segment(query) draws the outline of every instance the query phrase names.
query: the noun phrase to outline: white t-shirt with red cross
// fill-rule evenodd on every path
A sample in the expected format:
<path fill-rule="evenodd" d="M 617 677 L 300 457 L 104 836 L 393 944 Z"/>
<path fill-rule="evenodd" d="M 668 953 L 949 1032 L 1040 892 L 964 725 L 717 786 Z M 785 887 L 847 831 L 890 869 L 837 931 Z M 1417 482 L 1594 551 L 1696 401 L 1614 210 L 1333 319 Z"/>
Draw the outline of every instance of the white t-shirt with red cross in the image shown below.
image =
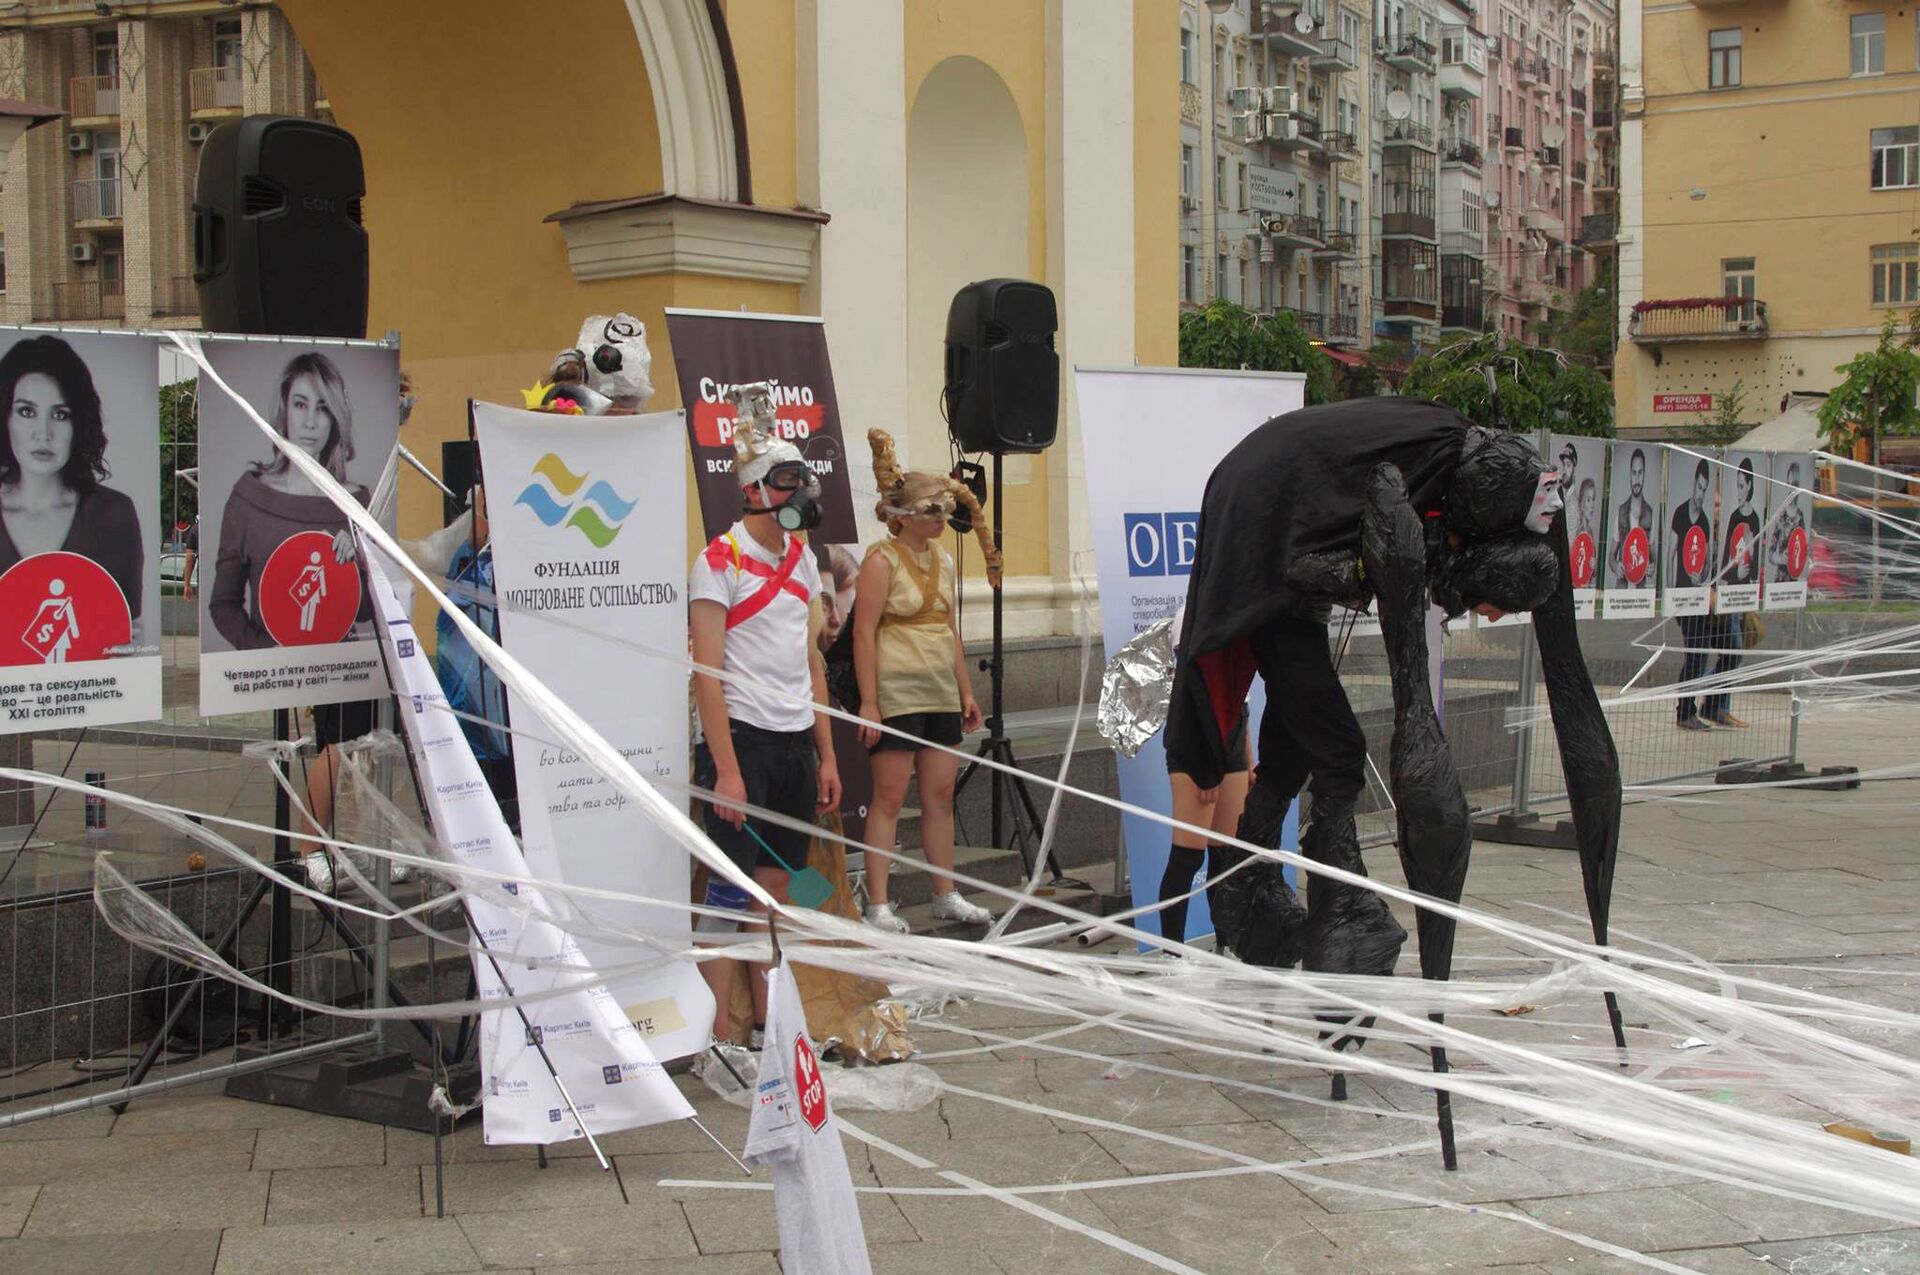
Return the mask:
<path fill-rule="evenodd" d="M 722 685 L 730 720 L 772 731 L 790 732 L 811 729 L 814 719 L 813 690 L 809 661 L 810 644 L 809 619 L 812 600 L 820 595 L 821 581 L 815 557 L 798 538 L 786 535 L 781 554 L 770 553 L 750 535 L 741 521 L 711 542 L 691 566 L 690 598 L 717 602 L 728 608 L 723 670 L 752 684 L 729 680 Z"/>

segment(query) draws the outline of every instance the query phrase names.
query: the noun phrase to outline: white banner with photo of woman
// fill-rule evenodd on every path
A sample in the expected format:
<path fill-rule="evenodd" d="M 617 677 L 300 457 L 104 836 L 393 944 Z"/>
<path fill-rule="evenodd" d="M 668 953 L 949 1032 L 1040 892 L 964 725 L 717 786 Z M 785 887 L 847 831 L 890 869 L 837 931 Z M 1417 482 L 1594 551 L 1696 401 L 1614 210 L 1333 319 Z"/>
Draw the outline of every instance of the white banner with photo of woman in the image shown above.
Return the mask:
<path fill-rule="evenodd" d="M 1762 606 L 1765 611 L 1805 609 L 1812 549 L 1812 490 L 1815 474 L 1814 458 L 1808 453 L 1776 453 L 1772 455 L 1773 484 L 1768 503 L 1771 514 L 1765 525 L 1766 554 Z"/>
<path fill-rule="evenodd" d="M 1762 529 L 1765 525 L 1768 491 L 1771 486 L 1763 477 L 1769 473 L 1770 456 L 1763 452 L 1731 450 L 1724 454 L 1724 462 L 1719 468 L 1719 554 L 1714 611 L 1727 614 L 1758 610 L 1760 598 L 1760 580 L 1764 554 Z"/>
<path fill-rule="evenodd" d="M 201 623 L 200 711 L 206 715 L 340 703 L 384 696 L 388 692 L 374 633 L 371 596 L 345 514 L 306 481 L 229 396 L 207 384 L 200 395 Z M 287 341 L 206 337 L 204 349 L 212 368 L 283 437 L 318 460 L 365 505 L 396 446 L 399 424 L 399 351 L 394 347 L 370 343 Z"/>
<path fill-rule="evenodd" d="M 1667 537 L 1661 559 L 1665 615 L 1672 617 L 1708 614 L 1717 558 L 1716 549 L 1715 471 L 1717 455 L 1693 455 L 1694 449 L 1667 449 Z"/>
<path fill-rule="evenodd" d="M 1607 444 L 1603 439 L 1581 436 L 1555 435 L 1550 438 L 1549 460 L 1558 467 L 1566 516 L 1565 521 L 1575 614 L 1578 619 L 1594 619 L 1599 589 L 1603 535 L 1602 512 L 1605 506 Z"/>
<path fill-rule="evenodd" d="M 0 733 L 102 725 L 156 718 L 161 714 L 159 478 L 157 344 L 151 337 L 117 333 L 39 332 L 0 328 L 0 395 L 7 405 L 7 429 L 0 437 L 0 666 Z"/>

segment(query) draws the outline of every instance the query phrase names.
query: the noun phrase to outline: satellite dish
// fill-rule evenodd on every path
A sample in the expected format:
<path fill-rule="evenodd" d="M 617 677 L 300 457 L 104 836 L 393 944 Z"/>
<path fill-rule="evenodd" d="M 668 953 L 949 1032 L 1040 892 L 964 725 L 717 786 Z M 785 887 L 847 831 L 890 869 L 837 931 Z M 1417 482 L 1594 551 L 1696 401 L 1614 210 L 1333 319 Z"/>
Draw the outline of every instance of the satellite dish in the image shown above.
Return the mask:
<path fill-rule="evenodd" d="M 1386 107 L 1390 118 L 1396 121 L 1406 120 L 1412 112 L 1412 98 L 1405 90 L 1395 89 L 1386 96 Z"/>
<path fill-rule="evenodd" d="M 1565 141 L 1565 130 L 1561 126 L 1550 124 L 1541 130 L 1541 139 L 1543 144 L 1550 147 L 1558 147 Z"/>
<path fill-rule="evenodd" d="M 1497 191 L 1489 191 L 1485 193 L 1484 202 L 1484 207 L 1492 209 L 1498 209 L 1501 205 L 1501 194 Z"/>
<path fill-rule="evenodd" d="M 1294 15 L 1293 24 L 1295 31 L 1302 35 L 1312 34 L 1315 24 L 1312 15 L 1303 10 Z"/>

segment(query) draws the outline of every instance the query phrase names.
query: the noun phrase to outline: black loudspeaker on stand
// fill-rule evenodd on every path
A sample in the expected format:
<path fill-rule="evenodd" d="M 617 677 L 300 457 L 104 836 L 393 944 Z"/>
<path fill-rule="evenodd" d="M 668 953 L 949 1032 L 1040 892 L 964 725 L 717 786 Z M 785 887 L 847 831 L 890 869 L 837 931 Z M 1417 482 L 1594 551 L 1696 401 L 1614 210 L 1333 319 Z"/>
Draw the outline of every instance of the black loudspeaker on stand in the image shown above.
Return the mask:
<path fill-rule="evenodd" d="M 1054 340 L 1058 317 L 1053 293 L 1043 285 L 1018 279 L 992 279 L 968 285 L 957 294 L 950 308 L 946 338 L 946 384 L 942 401 L 952 436 L 961 451 L 991 453 L 991 526 L 996 545 L 1003 542 L 1004 506 L 1003 455 L 1038 452 L 1051 445 L 1057 432 L 1059 362 Z M 978 665 L 990 678 L 990 707 L 977 756 L 995 764 L 990 770 L 992 846 L 1004 846 L 1005 816 L 1011 816 L 1013 841 L 1031 878 L 1043 824 L 1029 787 L 1017 772 L 1018 760 L 1004 723 L 1004 606 L 1002 590 L 993 590 L 991 654 Z M 1088 883 L 1062 875 L 1056 857 L 1048 853 L 1051 885 L 1090 890 Z M 977 761 L 966 768 L 956 784 L 956 795 L 981 767 Z"/>

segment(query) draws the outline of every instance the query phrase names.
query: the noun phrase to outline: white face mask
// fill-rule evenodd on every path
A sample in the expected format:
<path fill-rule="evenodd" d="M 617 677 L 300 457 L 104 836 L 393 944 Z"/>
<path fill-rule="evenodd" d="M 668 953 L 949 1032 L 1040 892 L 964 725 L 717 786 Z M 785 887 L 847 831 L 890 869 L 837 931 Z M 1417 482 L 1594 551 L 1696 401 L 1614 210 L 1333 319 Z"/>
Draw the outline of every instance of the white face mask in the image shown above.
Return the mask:
<path fill-rule="evenodd" d="M 1549 470 L 1540 475 L 1524 525 L 1531 531 L 1544 534 L 1550 529 L 1553 516 L 1565 506 L 1560 487 L 1560 473 L 1556 470 Z"/>

